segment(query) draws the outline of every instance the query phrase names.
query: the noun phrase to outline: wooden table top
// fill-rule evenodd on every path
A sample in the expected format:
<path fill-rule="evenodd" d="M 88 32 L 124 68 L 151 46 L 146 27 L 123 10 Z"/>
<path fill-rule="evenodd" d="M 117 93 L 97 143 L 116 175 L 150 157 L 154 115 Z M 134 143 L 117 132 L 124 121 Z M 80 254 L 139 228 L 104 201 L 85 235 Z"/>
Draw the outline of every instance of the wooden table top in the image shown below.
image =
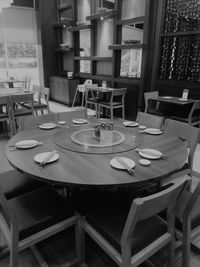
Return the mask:
<path fill-rule="evenodd" d="M 2 89 L 1 87 L 0 92 L 0 97 L 3 96 L 9 96 L 14 95 L 18 94 L 16 95 L 23 94 L 33 94 L 33 92 L 31 91 L 25 90 L 27 89 L 17 88 L 4 88 Z"/>
<path fill-rule="evenodd" d="M 103 87 L 99 87 L 91 85 L 87 85 L 86 87 L 88 87 L 86 88 L 93 91 L 105 93 L 115 91 L 120 89 L 122 88 L 117 88 Z"/>
<path fill-rule="evenodd" d="M 167 159 L 160 159 L 152 160 L 150 166 L 146 167 L 140 165 L 138 160 L 142 159 L 134 149 L 117 153 L 98 154 L 83 152 L 79 152 L 65 149 L 57 145 L 54 141 L 55 136 L 64 129 L 68 132 L 72 124 L 71 122 L 66 125 L 50 130 L 44 130 L 40 129 L 28 130 L 20 132 L 9 140 L 6 149 L 6 155 L 9 162 L 17 169 L 22 172 L 30 175 L 43 181 L 56 184 L 76 186 L 121 186 L 130 185 L 134 183 L 142 183 L 146 181 L 155 181 L 166 175 L 170 172 L 182 167 L 186 161 L 187 157 L 187 150 L 183 142 L 176 137 L 165 133 L 158 135 L 140 134 L 138 127 L 127 127 L 123 126 L 122 121 L 114 121 L 114 124 L 120 127 L 124 127 L 125 131 L 130 132 L 134 135 L 140 135 L 142 140 L 140 148 L 149 148 L 156 149 L 168 156 Z M 117 156 L 127 157 L 135 161 L 136 165 L 134 169 L 135 171 L 134 175 L 131 175 L 124 170 L 119 170 L 110 166 L 110 160 Z M 42 152 L 52 151 L 53 150 L 57 150 L 59 155 L 58 161 L 41 167 L 38 163 L 34 162 L 34 156 Z M 13 146 L 18 141 L 24 140 L 25 139 L 32 139 L 42 141 L 43 144 L 30 149 L 17 149 Z M 86 126 L 77 126 L 73 128 L 78 130 Z"/>
<path fill-rule="evenodd" d="M 198 102 L 200 102 L 200 100 L 196 99 L 188 99 L 185 101 L 179 99 L 183 99 L 182 98 L 166 96 L 161 96 L 157 97 L 153 97 L 148 99 L 151 100 L 162 102 L 173 104 L 184 105 L 190 104 Z"/>

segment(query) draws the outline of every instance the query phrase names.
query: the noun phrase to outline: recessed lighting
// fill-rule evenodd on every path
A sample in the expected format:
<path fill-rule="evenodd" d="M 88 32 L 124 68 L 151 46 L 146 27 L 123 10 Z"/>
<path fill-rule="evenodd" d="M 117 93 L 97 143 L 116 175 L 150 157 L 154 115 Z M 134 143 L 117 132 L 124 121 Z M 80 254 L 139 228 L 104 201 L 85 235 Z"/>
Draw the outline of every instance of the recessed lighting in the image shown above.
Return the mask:
<path fill-rule="evenodd" d="M 104 20 L 104 17 L 100 17 L 101 20 Z"/>

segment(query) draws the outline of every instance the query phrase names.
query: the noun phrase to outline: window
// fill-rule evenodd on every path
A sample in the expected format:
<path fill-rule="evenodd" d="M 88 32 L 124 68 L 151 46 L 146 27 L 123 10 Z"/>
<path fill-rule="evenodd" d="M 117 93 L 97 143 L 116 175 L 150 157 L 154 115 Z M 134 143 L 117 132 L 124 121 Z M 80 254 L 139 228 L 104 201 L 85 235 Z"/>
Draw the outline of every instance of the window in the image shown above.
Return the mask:
<path fill-rule="evenodd" d="M 13 77 L 17 79 L 21 80 L 27 77 L 31 77 L 31 84 L 38 84 L 43 82 L 42 75 L 40 78 L 40 73 L 42 73 L 42 67 L 39 71 L 39 66 L 43 64 L 39 64 L 39 58 L 38 54 L 41 53 L 41 47 L 38 43 L 37 39 L 36 24 L 35 11 L 33 8 L 17 7 L 11 7 L 9 8 L 4 8 L 0 14 L 0 78 Z"/>

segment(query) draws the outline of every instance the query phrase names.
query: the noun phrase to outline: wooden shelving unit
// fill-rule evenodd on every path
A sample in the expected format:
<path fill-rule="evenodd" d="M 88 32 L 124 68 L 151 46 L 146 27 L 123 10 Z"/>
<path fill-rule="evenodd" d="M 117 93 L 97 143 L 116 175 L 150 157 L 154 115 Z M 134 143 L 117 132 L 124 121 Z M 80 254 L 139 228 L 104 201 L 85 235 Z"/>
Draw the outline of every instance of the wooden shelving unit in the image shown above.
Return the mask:
<path fill-rule="evenodd" d="M 114 44 L 116 45 L 111 45 L 107 48 L 113 50 L 129 49 L 140 49 L 138 48 L 144 49 L 145 47 L 145 45 L 143 44 Z"/>
<path fill-rule="evenodd" d="M 58 29 L 61 33 L 66 25 L 68 32 L 72 34 L 73 44 L 73 49 L 64 49 L 59 47 L 59 43 L 55 50 L 59 56 L 58 56 L 62 62 L 59 73 L 65 73 L 68 71 L 73 71 L 74 77 L 79 78 L 81 83 L 86 79 L 91 79 L 100 84 L 104 80 L 108 82 L 111 87 L 128 87 L 128 95 L 133 95 L 134 101 L 137 102 L 136 107 L 142 105 L 142 97 L 145 90 L 145 84 L 146 78 L 145 74 L 146 70 L 145 65 L 150 54 L 150 46 L 148 46 L 148 42 L 151 37 L 152 19 L 151 15 L 156 18 L 155 13 L 151 10 L 155 8 L 155 4 L 149 0 L 145 0 L 145 9 L 139 0 L 137 5 L 141 5 L 141 12 L 132 12 L 132 5 L 127 12 L 127 16 L 123 14 L 124 10 L 121 6 L 125 3 L 120 0 L 111 1 L 108 6 L 108 1 L 102 1 L 107 3 L 107 10 L 103 12 L 98 12 L 93 6 L 95 0 L 86 0 L 78 1 L 64 0 L 67 2 L 61 5 L 57 4 L 58 19 L 60 12 L 65 11 L 64 16 L 68 10 L 72 10 L 72 17 L 66 20 L 59 21 L 52 26 Z M 130 55 L 125 51 L 136 51 L 140 50 L 141 62 L 141 71 L 135 76 L 128 73 L 126 76 L 120 76 L 121 72 L 122 58 L 126 52 L 129 58 Z M 135 26 L 143 32 L 143 38 L 140 43 L 128 44 L 123 44 L 123 29 L 130 25 L 133 28 Z M 66 68 L 69 64 L 68 56 L 72 60 L 71 69 Z M 87 45 L 83 42 L 84 38 L 88 43 Z M 84 37 L 85 32 L 90 38 Z M 129 96 L 127 101 L 132 101 Z M 77 21 L 80 25 L 76 25 Z M 87 8 L 84 6 L 86 4 Z"/>
<path fill-rule="evenodd" d="M 89 25 L 85 24 L 85 25 L 76 26 L 74 27 L 70 27 L 68 30 L 71 32 L 79 31 L 87 29 L 91 29 L 91 25 Z"/>
<path fill-rule="evenodd" d="M 112 17 L 116 15 L 117 13 L 117 11 L 115 10 L 108 10 L 108 11 L 96 13 L 86 17 L 87 20 L 95 20 L 103 18 L 107 18 L 107 19 Z"/>

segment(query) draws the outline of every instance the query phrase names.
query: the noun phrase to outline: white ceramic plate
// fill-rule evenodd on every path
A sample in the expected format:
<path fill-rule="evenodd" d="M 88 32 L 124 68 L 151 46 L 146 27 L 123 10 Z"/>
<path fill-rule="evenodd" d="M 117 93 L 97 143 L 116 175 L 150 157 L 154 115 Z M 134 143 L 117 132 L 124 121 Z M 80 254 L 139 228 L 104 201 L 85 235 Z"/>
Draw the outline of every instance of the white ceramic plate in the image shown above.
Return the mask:
<path fill-rule="evenodd" d="M 42 129 L 47 130 L 56 128 L 56 124 L 55 123 L 47 122 L 45 123 L 43 123 L 38 126 L 41 130 Z"/>
<path fill-rule="evenodd" d="M 140 159 L 139 162 L 142 166 L 149 166 L 151 163 L 151 161 L 147 159 Z"/>
<path fill-rule="evenodd" d="M 127 127 L 135 127 L 139 125 L 139 123 L 135 121 L 127 121 L 123 122 L 123 125 Z"/>
<path fill-rule="evenodd" d="M 38 154 L 34 157 L 34 161 L 36 161 L 38 163 L 44 162 L 42 161 L 52 152 L 43 152 Z M 50 163 L 55 161 L 59 159 L 59 156 L 56 152 L 53 156 L 47 163 Z"/>
<path fill-rule="evenodd" d="M 142 130 L 146 129 L 146 126 L 142 125 L 141 126 L 140 124 L 138 128 Z"/>
<path fill-rule="evenodd" d="M 89 122 L 85 119 L 74 119 L 71 121 L 75 124 L 86 124 Z"/>
<path fill-rule="evenodd" d="M 161 158 L 162 154 L 160 151 L 152 149 L 141 149 L 143 150 L 139 151 L 139 155 L 145 158 L 150 159 L 157 159 Z"/>
<path fill-rule="evenodd" d="M 189 100 L 184 98 L 179 98 L 178 100 L 180 101 L 187 102 Z"/>
<path fill-rule="evenodd" d="M 158 135 L 163 133 L 160 129 L 154 128 L 146 128 L 144 131 L 145 133 L 154 135 Z"/>
<path fill-rule="evenodd" d="M 58 121 L 59 126 L 60 125 L 62 125 L 66 124 L 66 121 Z"/>
<path fill-rule="evenodd" d="M 113 158 L 110 162 L 110 165 L 115 168 L 120 169 L 126 169 L 115 159 L 117 158 Z M 120 157 L 130 168 L 134 168 L 135 166 L 135 161 L 134 161 L 131 159 L 123 157 Z"/>
<path fill-rule="evenodd" d="M 24 140 L 17 142 L 15 145 L 16 148 L 25 149 L 31 148 L 36 146 L 38 145 L 38 141 L 34 140 Z"/>

